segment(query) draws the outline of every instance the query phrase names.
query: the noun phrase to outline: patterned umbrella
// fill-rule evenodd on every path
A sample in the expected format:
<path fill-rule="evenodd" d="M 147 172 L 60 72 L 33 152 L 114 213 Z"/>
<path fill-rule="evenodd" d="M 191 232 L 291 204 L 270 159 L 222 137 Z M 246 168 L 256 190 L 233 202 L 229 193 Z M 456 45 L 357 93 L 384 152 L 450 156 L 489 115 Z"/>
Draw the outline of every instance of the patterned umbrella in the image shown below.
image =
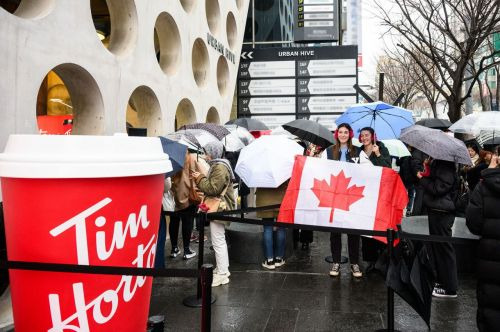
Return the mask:
<path fill-rule="evenodd" d="M 472 165 L 472 162 L 464 142 L 448 135 L 441 130 L 428 128 L 418 125 L 414 125 L 404 129 L 401 132 L 400 140 L 421 151 L 435 159 L 460 163 L 466 165 Z"/>
<path fill-rule="evenodd" d="M 226 128 L 224 126 L 212 123 L 197 123 L 193 124 L 183 125 L 180 129 L 200 129 L 208 132 L 220 140 L 230 133 L 230 131 Z"/>
<path fill-rule="evenodd" d="M 221 141 L 218 138 L 207 131 L 200 129 L 183 129 L 176 132 L 177 133 L 185 134 L 191 141 L 192 143 L 196 144 L 199 148 L 203 148 L 204 147 L 210 142 L 217 142 Z"/>

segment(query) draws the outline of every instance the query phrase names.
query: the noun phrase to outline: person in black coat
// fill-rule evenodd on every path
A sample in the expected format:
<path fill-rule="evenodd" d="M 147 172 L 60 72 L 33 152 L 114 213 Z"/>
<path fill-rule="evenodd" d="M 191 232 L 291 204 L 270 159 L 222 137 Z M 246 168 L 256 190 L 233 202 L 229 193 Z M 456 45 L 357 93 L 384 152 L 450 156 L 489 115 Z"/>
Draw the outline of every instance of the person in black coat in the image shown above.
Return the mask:
<path fill-rule="evenodd" d="M 482 176 L 483 180 L 478 184 L 472 194 L 470 202 L 466 212 L 466 224 L 471 232 L 482 237 L 479 242 L 477 276 L 478 280 L 477 287 L 477 299 L 478 303 L 477 318 L 477 324 L 480 332 L 500 331 L 500 208 L 500 173 L 498 151 L 492 158 L 488 169 L 482 171 Z"/>
<path fill-rule="evenodd" d="M 450 237 L 452 236 L 452 228 L 455 218 L 455 205 L 454 198 L 456 195 L 456 187 L 458 181 L 455 164 L 449 161 L 433 160 L 428 163 L 430 174 L 427 172 L 418 172 L 419 183 L 424 190 L 423 203 L 427 209 L 428 214 L 429 234 Z M 432 257 L 435 264 L 437 275 L 437 284 L 434 288 L 432 295 L 437 297 L 448 298 L 452 298 L 457 297 L 457 290 L 458 286 L 457 275 L 456 258 L 454 248 L 451 243 L 438 242 L 434 242 L 430 245 L 432 249 Z"/>
<path fill-rule="evenodd" d="M 415 194 L 412 208 L 411 215 L 425 215 L 426 213 L 423 207 L 423 199 L 424 191 L 422 187 L 421 187 L 417 177 L 417 181 L 414 185 Z M 425 160 L 429 157 L 421 151 L 415 148 L 413 148 L 411 152 L 411 165 L 410 163 L 411 170 L 415 177 L 417 173 L 423 171 L 423 164 Z"/>

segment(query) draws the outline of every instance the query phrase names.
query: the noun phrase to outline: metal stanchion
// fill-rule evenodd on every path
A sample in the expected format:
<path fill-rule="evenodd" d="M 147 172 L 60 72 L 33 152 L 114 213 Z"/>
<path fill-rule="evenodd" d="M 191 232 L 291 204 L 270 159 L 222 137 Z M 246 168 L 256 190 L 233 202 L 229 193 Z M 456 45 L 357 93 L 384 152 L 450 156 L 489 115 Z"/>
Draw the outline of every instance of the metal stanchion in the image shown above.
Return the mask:
<path fill-rule="evenodd" d="M 211 331 L 211 322 L 212 286 L 211 288 L 213 277 L 213 265 L 209 264 L 204 264 L 201 268 L 201 274 L 202 296 L 202 304 L 201 327 L 201 332 L 207 332 Z"/>
<path fill-rule="evenodd" d="M 390 331 L 388 332 L 400 332 L 394 329 L 394 291 L 391 287 L 387 287 L 387 329 L 380 329 L 376 332 Z M 389 264 L 392 257 L 393 248 L 394 242 L 394 229 L 387 229 L 387 245 Z"/>
<path fill-rule="evenodd" d="M 207 213 L 198 214 L 199 218 L 199 239 L 198 262 L 198 268 L 199 272 L 202 269 L 204 252 L 204 230 L 205 224 L 207 220 Z M 197 294 L 195 295 L 189 296 L 184 299 L 183 302 L 184 305 L 190 307 L 202 307 L 202 288 L 201 279 L 202 278 L 198 277 L 197 286 Z M 211 296 L 211 303 L 214 303 L 217 299 L 213 296 Z"/>

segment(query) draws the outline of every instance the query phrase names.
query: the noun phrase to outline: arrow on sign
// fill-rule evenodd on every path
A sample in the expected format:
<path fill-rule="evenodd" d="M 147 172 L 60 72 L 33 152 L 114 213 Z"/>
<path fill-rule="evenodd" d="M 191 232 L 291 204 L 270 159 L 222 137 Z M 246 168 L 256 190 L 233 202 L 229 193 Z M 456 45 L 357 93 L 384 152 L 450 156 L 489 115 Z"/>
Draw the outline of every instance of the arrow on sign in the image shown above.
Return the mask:
<path fill-rule="evenodd" d="M 249 51 L 251 52 L 241 52 L 241 58 L 246 59 L 253 59 L 253 55 L 252 57 L 253 51 Z"/>

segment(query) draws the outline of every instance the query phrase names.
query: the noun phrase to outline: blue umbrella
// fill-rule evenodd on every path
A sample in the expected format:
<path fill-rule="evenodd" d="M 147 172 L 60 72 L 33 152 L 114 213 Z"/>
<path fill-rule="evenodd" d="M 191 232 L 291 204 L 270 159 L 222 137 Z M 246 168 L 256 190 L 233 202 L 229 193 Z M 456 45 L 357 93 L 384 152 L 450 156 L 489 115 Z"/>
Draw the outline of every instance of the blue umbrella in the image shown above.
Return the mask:
<path fill-rule="evenodd" d="M 376 133 L 377 139 L 398 139 L 400 135 L 401 130 L 414 124 L 414 120 L 410 111 L 381 102 L 373 102 L 375 103 L 359 104 L 350 107 L 336 120 L 336 124 L 346 123 L 350 124 L 356 134 L 359 134 L 360 130 L 365 127 L 372 127 Z"/>
<path fill-rule="evenodd" d="M 187 150 L 187 146 L 184 145 L 170 139 L 159 136 L 164 153 L 168 154 L 172 165 L 172 171 L 166 173 L 166 177 L 172 176 L 178 172 L 183 169 L 185 159 Z"/>

